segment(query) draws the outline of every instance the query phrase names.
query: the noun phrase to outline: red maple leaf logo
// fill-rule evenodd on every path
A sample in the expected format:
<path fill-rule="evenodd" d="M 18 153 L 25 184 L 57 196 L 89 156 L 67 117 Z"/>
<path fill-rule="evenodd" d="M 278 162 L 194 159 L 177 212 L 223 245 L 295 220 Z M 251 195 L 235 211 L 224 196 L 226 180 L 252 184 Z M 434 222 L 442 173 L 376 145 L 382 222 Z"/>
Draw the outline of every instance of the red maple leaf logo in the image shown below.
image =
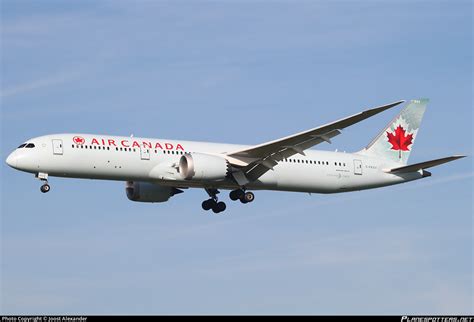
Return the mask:
<path fill-rule="evenodd" d="M 77 136 L 76 136 L 73 138 L 73 142 L 77 144 L 83 144 L 85 143 L 85 139 L 81 137 Z"/>
<path fill-rule="evenodd" d="M 399 152 L 399 158 L 401 158 L 401 151 L 409 151 L 409 147 L 413 142 L 413 134 L 408 134 L 404 128 L 400 125 L 395 129 L 395 131 L 391 133 L 387 131 L 388 142 L 393 145 L 392 146 L 391 150 L 398 150 Z"/>

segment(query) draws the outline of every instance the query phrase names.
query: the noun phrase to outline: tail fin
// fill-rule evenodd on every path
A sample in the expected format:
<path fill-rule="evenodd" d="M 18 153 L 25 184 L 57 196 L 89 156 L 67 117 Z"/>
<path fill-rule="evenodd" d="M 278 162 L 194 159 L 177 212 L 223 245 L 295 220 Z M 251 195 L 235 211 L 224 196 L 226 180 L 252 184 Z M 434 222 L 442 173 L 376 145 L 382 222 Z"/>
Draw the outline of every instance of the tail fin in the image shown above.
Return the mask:
<path fill-rule="evenodd" d="M 402 164 L 407 164 L 408 159 L 417 135 L 428 101 L 428 99 L 421 99 L 417 100 L 411 100 L 408 104 L 366 148 L 358 153 L 379 157 Z"/>

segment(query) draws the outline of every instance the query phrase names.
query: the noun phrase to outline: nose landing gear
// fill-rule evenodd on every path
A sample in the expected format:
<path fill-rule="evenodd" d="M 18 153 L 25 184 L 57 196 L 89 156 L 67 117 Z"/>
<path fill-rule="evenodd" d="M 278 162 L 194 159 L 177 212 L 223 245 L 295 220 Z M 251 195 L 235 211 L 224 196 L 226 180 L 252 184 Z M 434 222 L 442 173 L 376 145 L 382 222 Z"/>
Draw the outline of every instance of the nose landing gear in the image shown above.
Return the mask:
<path fill-rule="evenodd" d="M 47 183 L 43 184 L 40 188 L 40 190 L 42 193 L 46 193 L 50 191 L 50 185 Z"/>
<path fill-rule="evenodd" d="M 48 183 L 48 174 L 46 173 L 40 173 L 36 174 L 36 177 L 42 181 L 45 182 L 40 188 L 40 190 L 42 193 L 46 193 L 50 191 L 50 186 Z"/>

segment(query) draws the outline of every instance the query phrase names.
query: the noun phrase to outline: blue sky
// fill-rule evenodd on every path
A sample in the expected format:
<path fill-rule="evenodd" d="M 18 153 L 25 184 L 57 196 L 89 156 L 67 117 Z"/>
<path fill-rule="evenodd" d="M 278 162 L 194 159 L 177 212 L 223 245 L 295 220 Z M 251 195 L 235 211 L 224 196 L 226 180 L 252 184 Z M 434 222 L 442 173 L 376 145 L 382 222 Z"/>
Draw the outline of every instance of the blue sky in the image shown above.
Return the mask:
<path fill-rule="evenodd" d="M 1 313 L 162 314 L 420 314 L 473 313 L 473 299 L 472 38 L 472 1 L 342 1 L 229 1 L 225 2 L 181 1 L 1 1 L 1 142 L 2 158 L 27 139 L 49 133 L 80 132 L 252 144 L 260 143 L 320 125 L 371 107 L 402 99 L 426 97 L 431 99 L 410 162 L 417 162 L 454 154 L 466 154 L 470 157 L 433 169 L 433 177 L 404 185 L 339 195 L 314 195 L 278 192 L 256 192 L 256 202 L 246 205 L 229 202 L 226 214 L 217 216 L 201 210 L 200 203 L 207 196 L 203 190 L 190 190 L 163 204 L 137 204 L 126 199 L 123 183 L 51 178 L 52 191 L 44 196 L 39 191 L 40 183 L 28 174 L 18 172 L 1 163 Z M 366 145 L 397 112 L 389 111 L 345 130 L 331 145 L 319 145 L 320 149 L 356 151 Z"/>

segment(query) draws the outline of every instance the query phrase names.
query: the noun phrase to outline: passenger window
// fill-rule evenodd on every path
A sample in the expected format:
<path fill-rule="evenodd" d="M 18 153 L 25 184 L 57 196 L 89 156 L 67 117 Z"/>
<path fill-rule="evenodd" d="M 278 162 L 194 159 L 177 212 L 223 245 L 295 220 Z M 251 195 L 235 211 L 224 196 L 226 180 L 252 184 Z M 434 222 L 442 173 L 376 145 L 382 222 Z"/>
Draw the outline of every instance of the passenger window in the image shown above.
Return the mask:
<path fill-rule="evenodd" d="M 107 147 L 107 150 L 110 150 L 110 147 Z"/>

